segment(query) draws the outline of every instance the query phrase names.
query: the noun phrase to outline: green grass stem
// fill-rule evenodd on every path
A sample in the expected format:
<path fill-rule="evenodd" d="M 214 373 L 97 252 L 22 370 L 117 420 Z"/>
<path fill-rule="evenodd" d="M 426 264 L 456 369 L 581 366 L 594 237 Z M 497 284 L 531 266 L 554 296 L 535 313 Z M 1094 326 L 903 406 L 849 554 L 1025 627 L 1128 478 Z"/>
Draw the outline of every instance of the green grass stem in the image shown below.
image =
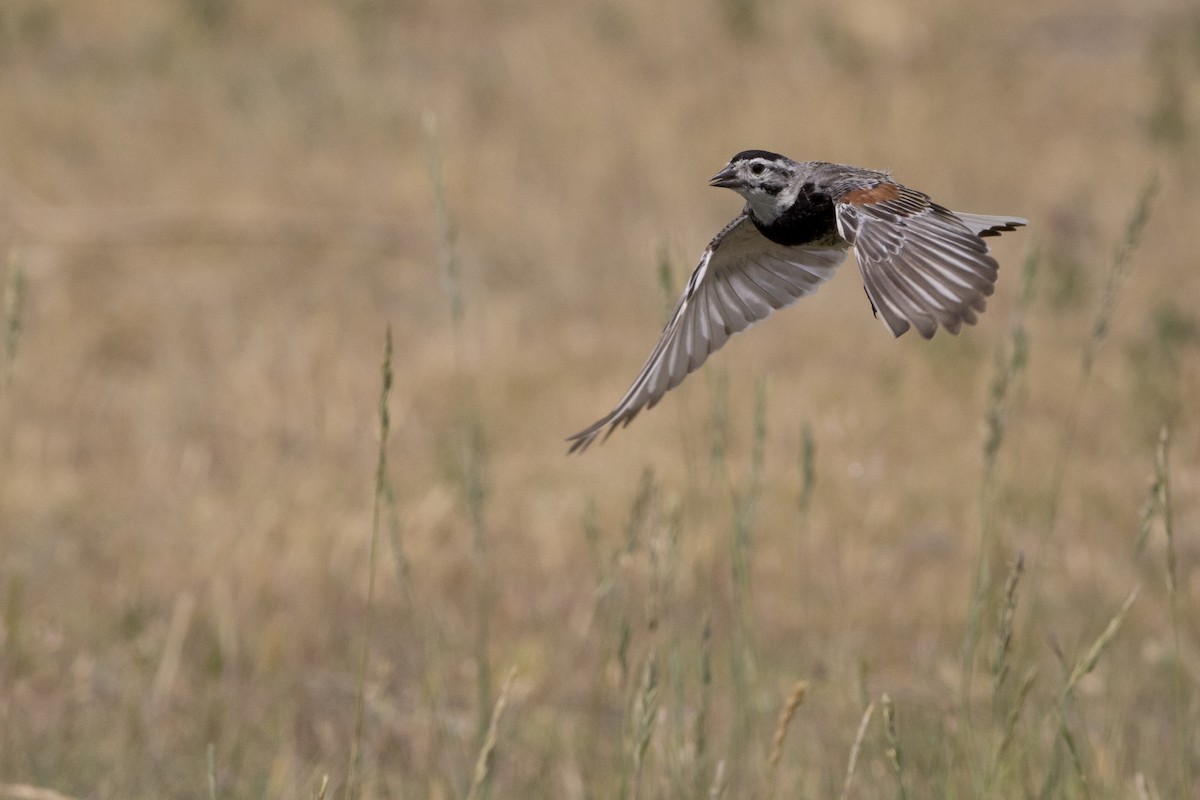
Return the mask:
<path fill-rule="evenodd" d="M 378 405 L 379 435 L 374 485 L 372 518 L 369 549 L 367 594 L 363 637 L 356 682 L 353 734 L 344 796 L 349 800 L 359 798 L 361 791 L 362 751 L 364 736 L 364 717 L 367 676 L 374 620 L 377 554 L 383 508 L 388 489 L 387 447 L 390 431 L 390 419 L 389 402 L 393 381 L 392 363 L 393 349 L 392 330 L 390 324 L 386 330 L 384 355 L 381 368 L 382 380 Z"/>

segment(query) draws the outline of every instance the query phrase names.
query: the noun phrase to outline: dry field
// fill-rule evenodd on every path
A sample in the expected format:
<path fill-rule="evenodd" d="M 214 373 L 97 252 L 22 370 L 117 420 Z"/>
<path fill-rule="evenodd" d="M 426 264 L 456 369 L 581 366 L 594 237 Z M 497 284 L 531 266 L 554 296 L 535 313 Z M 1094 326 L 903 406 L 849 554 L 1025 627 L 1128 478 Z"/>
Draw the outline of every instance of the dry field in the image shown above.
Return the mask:
<path fill-rule="evenodd" d="M 1200 258 L 1200 10 L 1183 0 L 868 0 L 860 3 L 411 0 L 172 0 L 5 0 L 0 6 L 0 607 L 0 798 L 1187 798 L 1200 796 Z M 994 241 L 1003 276 L 986 316 L 958 337 L 892 339 L 871 315 L 852 261 L 815 298 L 736 339 L 658 407 L 583 456 L 567 457 L 564 438 L 606 412 L 638 370 L 696 256 L 741 201 L 704 183 L 733 153 L 750 147 L 886 169 L 955 209 L 1028 216 L 1032 226 Z M 387 327 L 393 384 L 382 390 Z"/>

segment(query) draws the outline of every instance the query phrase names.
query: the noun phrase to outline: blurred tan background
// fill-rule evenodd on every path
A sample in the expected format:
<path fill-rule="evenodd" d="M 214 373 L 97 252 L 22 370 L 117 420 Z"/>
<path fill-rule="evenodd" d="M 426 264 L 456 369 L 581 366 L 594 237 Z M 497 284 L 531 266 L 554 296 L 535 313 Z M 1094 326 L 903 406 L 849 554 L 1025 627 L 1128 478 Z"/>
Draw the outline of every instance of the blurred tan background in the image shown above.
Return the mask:
<path fill-rule="evenodd" d="M 900 781 L 919 796 L 1133 796 L 1138 773 L 1167 798 L 1197 791 L 1197 679 L 1200 289 L 1193 235 L 1200 215 L 1200 10 L 1186 2 L 766 2 L 304 2 L 7 0 L 0 8 L 0 218 L 7 340 L 0 393 L 1 784 L 50 788 L 71 797 L 205 797 L 209 767 L 220 797 L 312 797 L 325 773 L 341 797 L 352 743 L 361 742 L 363 797 L 464 797 L 482 734 L 505 674 L 516 667 L 487 788 L 502 797 L 678 796 L 712 781 L 723 760 L 729 797 L 763 796 L 774 716 L 795 679 L 811 681 L 775 777 L 782 796 L 835 797 L 865 701 L 894 696 L 910 759 Z M 738 338 L 659 406 L 582 457 L 566 458 L 564 438 L 606 412 L 636 374 L 674 300 L 660 288 L 660 263 L 680 288 L 706 241 L 740 208 L 740 199 L 705 183 L 735 152 L 753 147 L 883 169 L 954 209 L 1029 217 L 1029 228 L 993 241 L 1002 279 L 982 321 L 958 337 L 892 339 L 871 315 L 853 264 L 811 300 Z M 1015 654 L 1038 669 L 1015 766 L 981 785 L 981 740 L 961 741 L 972 696 L 961 663 L 981 527 L 993 525 L 983 675 L 1007 563 L 1024 550 L 1028 573 Z M 980 491 L 989 389 L 1019 304 L 1021 264 L 1036 249 L 1027 368 L 1016 383 L 992 499 Z M 389 473 L 367 677 L 361 680 L 384 331 L 394 328 Z M 1161 525 L 1135 550 L 1159 428 L 1170 423 L 1176 593 L 1167 591 Z M 1139 583 L 1143 593 L 1066 719 L 1081 753 L 1067 760 L 1055 709 L 1064 676 Z M 1143 189 L 1155 174 L 1160 187 L 1103 340 L 1091 336 L 1111 265 Z M 896 795 L 878 719 L 866 741 L 856 797 Z M 804 429 L 815 446 L 808 512 L 798 511 Z M 660 709 L 636 771 L 636 709 Z M 731 540 L 740 497 L 756 496 L 748 541 Z M 663 659 L 661 705 L 647 705 L 643 667 Z M 765 378 L 761 467 L 753 459 L 756 383 Z M 728 403 L 725 457 L 709 455 L 724 428 L 712 410 Z M 365 732 L 354 733 L 358 689 L 365 692 Z M 439 233 L 438 181 L 453 232 Z M 1099 347 L 1086 380 L 1080 360 L 1091 342 Z"/>

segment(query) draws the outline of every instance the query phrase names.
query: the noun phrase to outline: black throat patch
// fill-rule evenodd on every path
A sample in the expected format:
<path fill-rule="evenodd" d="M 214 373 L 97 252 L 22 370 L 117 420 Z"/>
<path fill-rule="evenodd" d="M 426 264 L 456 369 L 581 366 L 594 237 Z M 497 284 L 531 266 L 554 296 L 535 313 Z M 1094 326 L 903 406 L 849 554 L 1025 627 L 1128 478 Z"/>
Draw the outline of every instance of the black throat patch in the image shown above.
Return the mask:
<path fill-rule="evenodd" d="M 799 246 L 826 239 L 836 231 L 834 205 L 829 195 L 817 190 L 810 184 L 805 184 L 794 203 L 770 225 L 764 224 L 751 213 L 750 217 L 757 229 L 770 241 L 785 246 Z"/>

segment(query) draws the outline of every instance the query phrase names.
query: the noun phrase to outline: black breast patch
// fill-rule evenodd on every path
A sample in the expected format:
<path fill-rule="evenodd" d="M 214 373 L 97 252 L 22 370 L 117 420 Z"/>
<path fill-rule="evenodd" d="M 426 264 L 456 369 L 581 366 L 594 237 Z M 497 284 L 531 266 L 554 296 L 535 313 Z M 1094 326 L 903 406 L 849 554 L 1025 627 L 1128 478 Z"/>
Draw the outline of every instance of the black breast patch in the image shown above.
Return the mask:
<path fill-rule="evenodd" d="M 785 246 L 794 246 L 807 244 L 826 239 L 836 231 L 834 205 L 829 195 L 816 190 L 807 183 L 802 189 L 793 205 L 770 225 L 763 224 L 751 214 L 751 219 L 760 232 L 770 241 Z"/>

